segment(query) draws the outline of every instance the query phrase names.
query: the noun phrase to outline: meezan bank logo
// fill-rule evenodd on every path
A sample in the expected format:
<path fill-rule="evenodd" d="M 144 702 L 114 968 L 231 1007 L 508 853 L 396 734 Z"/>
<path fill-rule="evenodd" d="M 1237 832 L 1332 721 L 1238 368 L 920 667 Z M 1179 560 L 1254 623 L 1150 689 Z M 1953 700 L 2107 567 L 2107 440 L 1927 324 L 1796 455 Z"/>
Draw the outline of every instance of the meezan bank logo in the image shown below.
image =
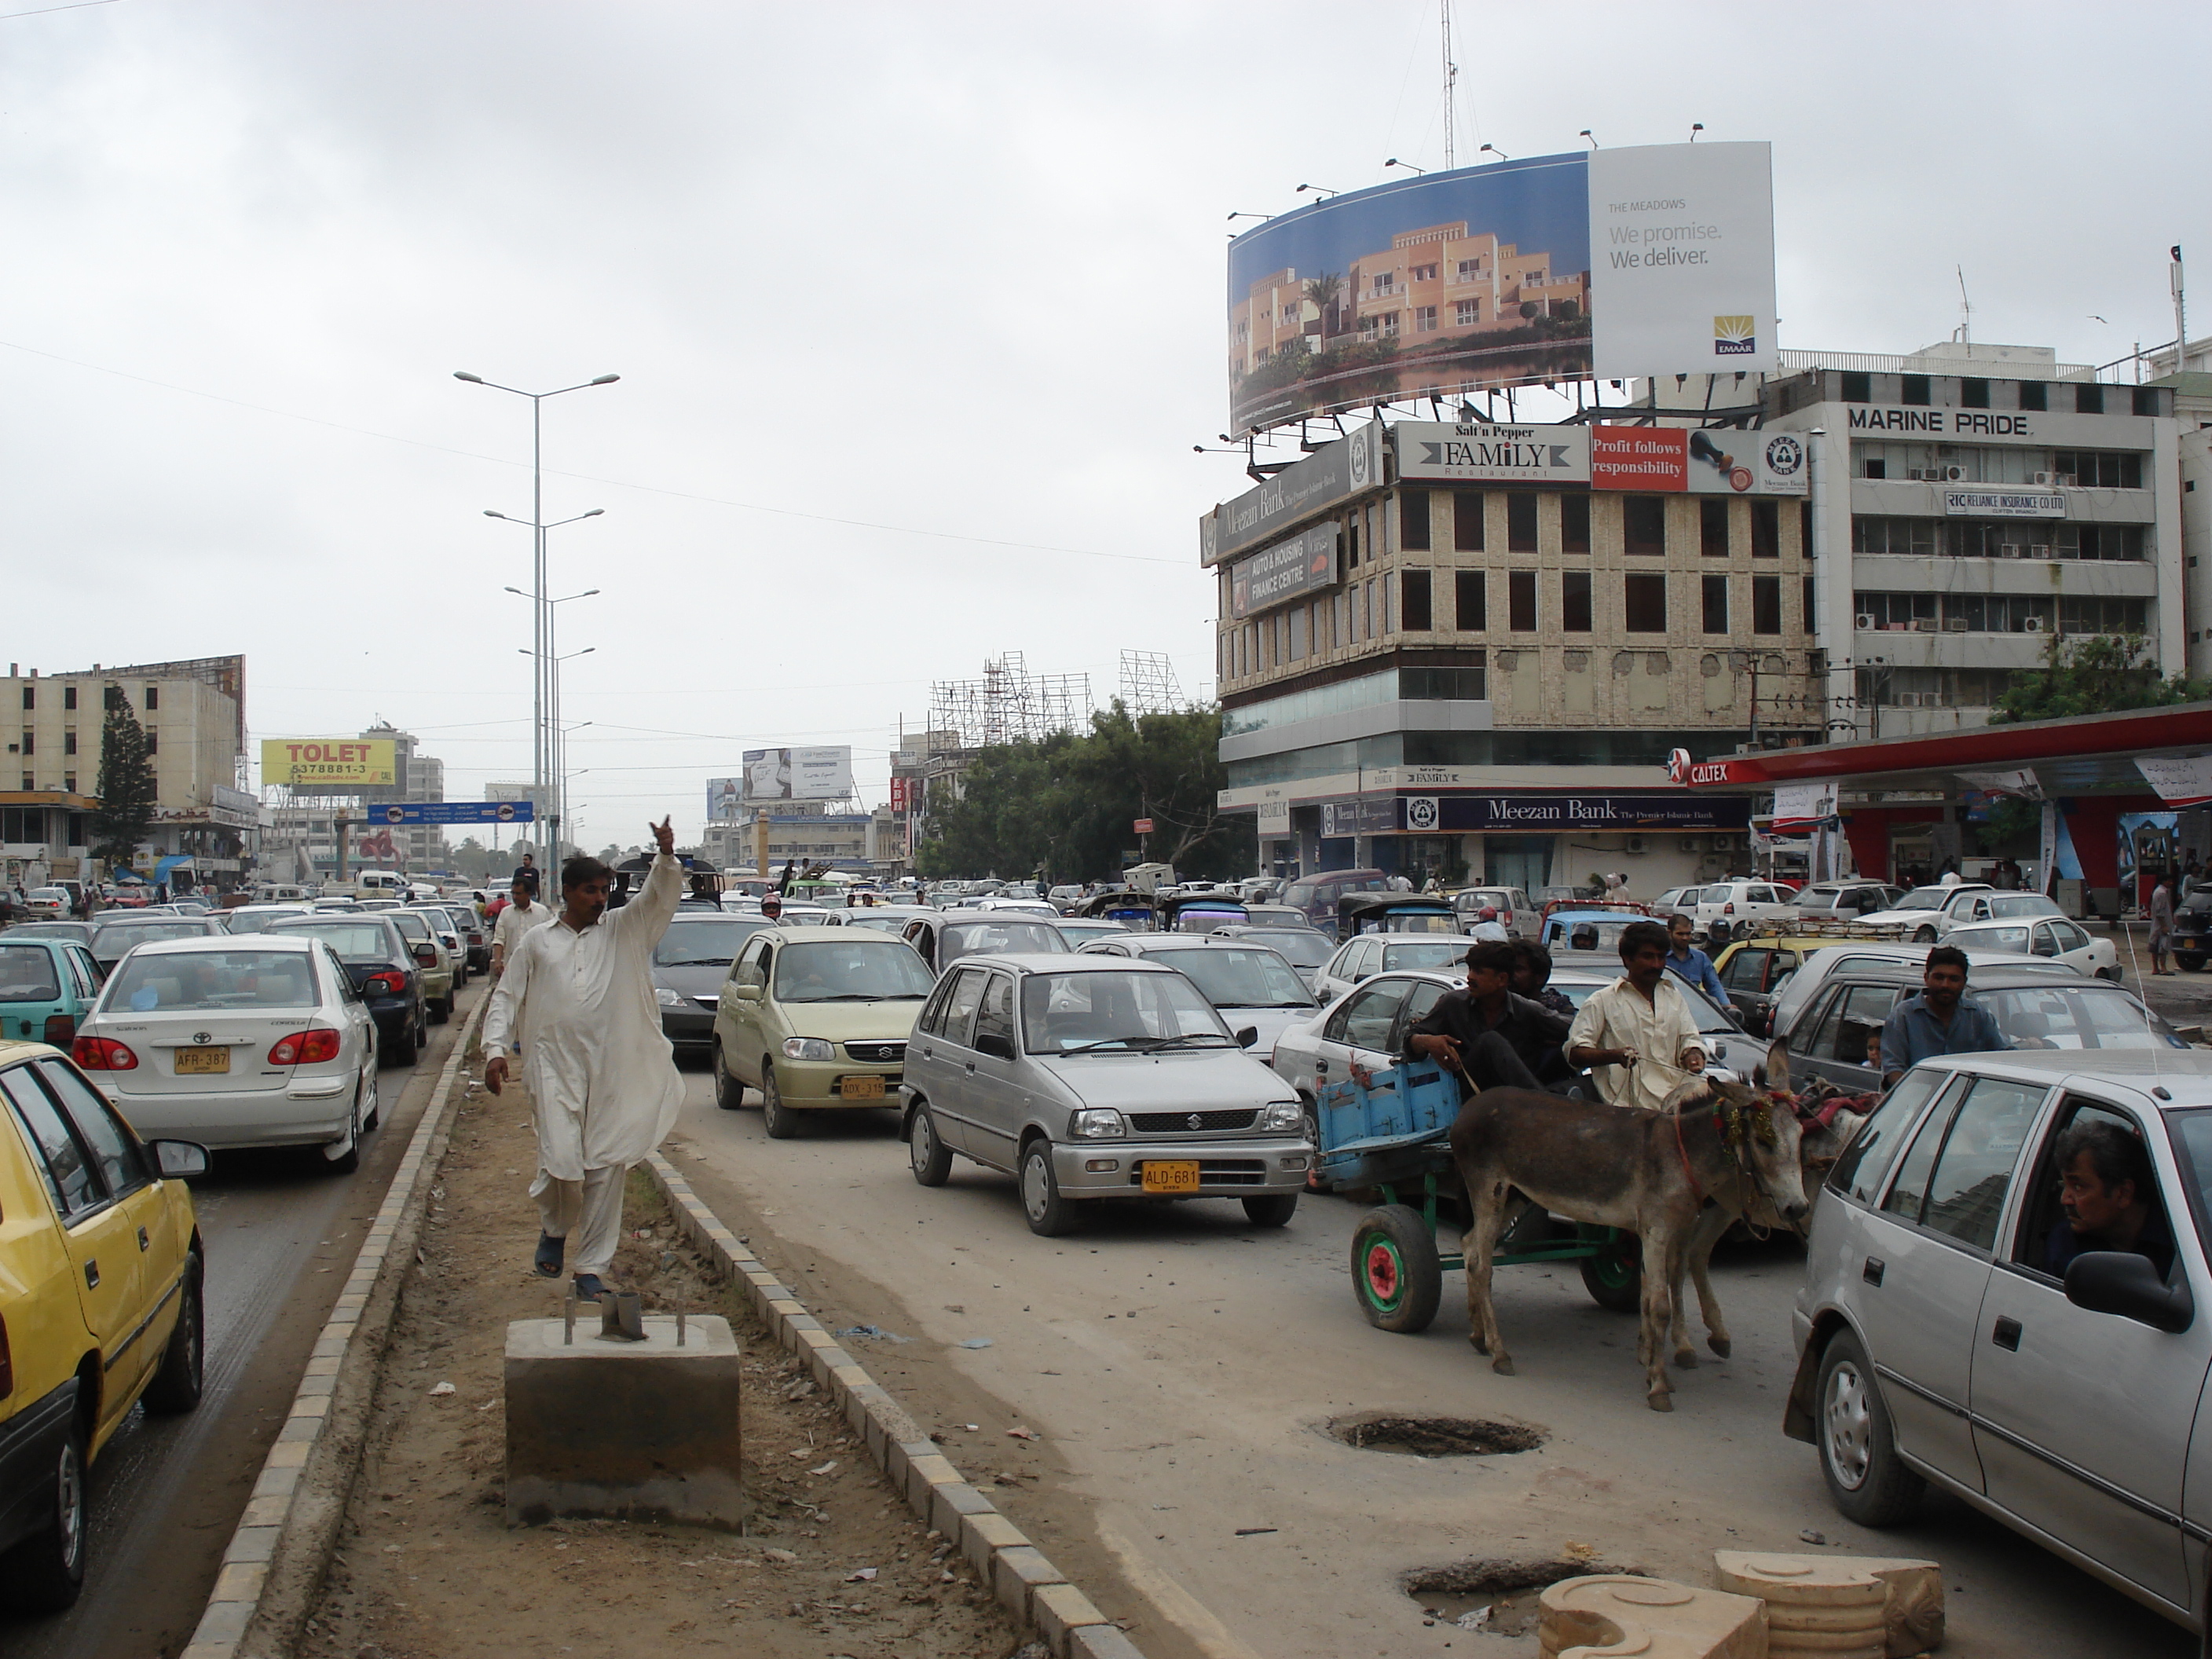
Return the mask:
<path fill-rule="evenodd" d="M 1716 355 L 1755 355 L 1755 318 L 1747 315 L 1716 315 L 1713 319 Z"/>

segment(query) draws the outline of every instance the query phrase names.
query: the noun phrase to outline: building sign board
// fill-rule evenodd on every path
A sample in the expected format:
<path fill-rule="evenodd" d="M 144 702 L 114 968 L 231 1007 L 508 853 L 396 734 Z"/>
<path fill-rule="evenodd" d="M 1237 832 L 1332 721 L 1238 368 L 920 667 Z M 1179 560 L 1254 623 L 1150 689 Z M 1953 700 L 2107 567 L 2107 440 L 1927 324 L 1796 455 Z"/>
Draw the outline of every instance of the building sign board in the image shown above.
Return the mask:
<path fill-rule="evenodd" d="M 394 739 L 335 738 L 328 739 L 264 739 L 262 744 L 262 782 L 309 788 L 331 787 L 393 787 L 396 782 L 396 757 Z"/>
<path fill-rule="evenodd" d="M 796 799 L 842 799 L 853 794 L 852 748 L 841 745 L 760 749 L 742 751 L 742 797 L 746 803 Z"/>
<path fill-rule="evenodd" d="M 1396 798 L 1385 796 L 1321 803 L 1321 836 L 1324 838 L 1393 833 L 1398 829 L 1398 805 Z"/>
<path fill-rule="evenodd" d="M 1400 480 L 1408 482 L 1435 481 L 1519 482 L 1534 483 L 1588 483 L 1590 474 L 1590 428 L 1558 425 L 1504 426 L 1408 422 L 1392 428 Z"/>
<path fill-rule="evenodd" d="M 2065 519 L 2068 515 L 2066 497 L 2057 489 L 2025 489 L 2014 488 L 1948 487 L 1942 490 L 1943 509 L 1947 515 L 1985 518 Z"/>
<path fill-rule="evenodd" d="M 509 823 L 533 822 L 535 818 L 534 804 L 526 801 L 450 802 L 376 804 L 367 808 L 363 815 L 365 822 L 380 822 L 392 825 L 419 824 Z"/>
<path fill-rule="evenodd" d="M 1325 508 L 1383 483 L 1382 422 L 1370 422 L 1290 465 L 1253 489 L 1217 507 L 1200 519 L 1201 563 L 1212 566 L 1222 558 L 1262 543 L 1280 531 Z"/>
<path fill-rule="evenodd" d="M 1510 832 L 1583 832 L 1741 830 L 1749 825 L 1749 800 L 1743 797 L 1698 796 L 1683 793 L 1559 793 L 1478 794 L 1465 798 L 1445 797 L 1443 801 L 1444 829 Z"/>
<path fill-rule="evenodd" d="M 2134 763 L 2148 783 L 2168 805 L 2178 808 L 2200 806 L 2212 801 L 2212 755 L 2185 757 L 2138 757 Z"/>
<path fill-rule="evenodd" d="M 1291 804 L 1286 797 L 1261 800 L 1257 805 L 1257 834 L 1261 836 L 1287 836 L 1291 833 Z"/>
<path fill-rule="evenodd" d="M 1804 495 L 1810 473 L 1802 440 L 1794 434 L 1599 425 L 1591 429 L 1591 483 L 1595 489 L 1648 492 Z"/>
<path fill-rule="evenodd" d="M 1339 581 L 1339 547 L 1340 526 L 1331 519 L 1234 563 L 1231 568 L 1231 617 L 1237 621 Z"/>

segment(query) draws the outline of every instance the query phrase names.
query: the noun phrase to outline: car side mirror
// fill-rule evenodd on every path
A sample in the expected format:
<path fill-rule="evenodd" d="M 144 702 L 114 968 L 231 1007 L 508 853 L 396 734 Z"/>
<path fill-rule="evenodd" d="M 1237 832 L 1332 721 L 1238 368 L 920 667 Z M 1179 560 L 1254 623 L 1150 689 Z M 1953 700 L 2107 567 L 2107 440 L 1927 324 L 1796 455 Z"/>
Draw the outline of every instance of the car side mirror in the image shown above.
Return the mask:
<path fill-rule="evenodd" d="M 2168 1333 L 2185 1332 L 2193 1322 L 2193 1303 L 2185 1278 L 2169 1287 L 2149 1259 L 2132 1252 L 2091 1251 L 2077 1255 L 2067 1268 L 2063 1287 L 2069 1302 L 2091 1311 L 2117 1315 Z"/>
<path fill-rule="evenodd" d="M 1259 1035 L 1256 1026 L 1247 1026 L 1238 1030 L 1235 1034 L 1237 1042 L 1240 1048 L 1249 1049 L 1257 1044 Z"/>
<path fill-rule="evenodd" d="M 975 1045 L 978 1053 L 1006 1061 L 1012 1061 L 1016 1058 L 1012 1040 L 1001 1032 L 979 1033 L 975 1039 Z"/>
<path fill-rule="evenodd" d="M 434 967 L 438 960 L 438 954 L 435 945 L 422 945 L 415 947 L 413 951 L 414 958 L 418 964 L 427 967 Z"/>
<path fill-rule="evenodd" d="M 731 994 L 739 1000 L 751 1001 L 762 1000 L 763 990 L 761 987 L 756 984 L 745 983 L 732 986 Z"/>
<path fill-rule="evenodd" d="M 205 1175 L 211 1167 L 211 1156 L 207 1148 L 197 1143 L 174 1139 L 157 1139 L 147 1144 L 155 1158 L 160 1175 L 164 1179 L 175 1178 L 186 1179 Z"/>

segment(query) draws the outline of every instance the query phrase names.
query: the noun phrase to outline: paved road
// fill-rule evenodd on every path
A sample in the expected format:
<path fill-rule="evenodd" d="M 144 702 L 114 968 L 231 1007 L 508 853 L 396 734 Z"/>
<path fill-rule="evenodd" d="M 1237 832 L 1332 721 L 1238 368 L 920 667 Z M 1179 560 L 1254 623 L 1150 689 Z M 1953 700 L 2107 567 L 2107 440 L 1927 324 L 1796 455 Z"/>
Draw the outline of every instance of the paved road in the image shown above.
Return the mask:
<path fill-rule="evenodd" d="M 368 1141 L 362 1167 L 349 1178 L 323 1174 L 314 1154 L 242 1153 L 219 1156 L 210 1176 L 193 1184 L 193 1198 L 206 1250 L 206 1391 L 193 1413 L 162 1419 L 136 1410 L 94 1467 L 88 1584 L 77 1607 L 63 1618 L 29 1622 L 0 1617 L 0 1650 L 12 1659 L 148 1659 L 179 1653 L 195 1626 L 264 1456 L 286 1413 L 309 1352 L 422 1110 L 467 1009 L 482 990 L 473 986 L 461 994 L 461 1009 L 412 1067 L 386 1066 L 379 1080 L 383 1122 Z"/>
<path fill-rule="evenodd" d="M 720 1113 L 696 1073 L 671 1152 L 696 1188 L 835 1328 L 867 1322 L 909 1340 L 854 1339 L 854 1350 L 977 1480 L 1021 1455 L 1006 1427 L 1040 1431 L 1066 1502 L 1010 1492 L 1017 1519 L 1045 1516 L 1048 1552 L 1072 1569 L 1107 1561 L 1182 1632 L 1139 1630 L 1149 1651 L 1243 1659 L 1443 1653 L 1450 1641 L 1503 1659 L 1534 1646 L 1428 1626 L 1395 1579 L 1407 1568 L 1480 1558 L 1590 1556 L 1702 1583 L 1714 1547 L 1800 1550 L 1802 1528 L 1867 1553 L 1929 1555 L 1947 1564 L 1954 1656 L 2068 1654 L 2183 1656 L 2197 1650 L 2181 1632 L 1956 1503 L 1934 1501 L 1916 1526 L 1879 1535 L 1845 1524 L 1827 1503 L 1812 1451 L 1778 1431 L 1793 1364 L 1786 1318 L 1802 1255 L 1783 1243 L 1723 1253 L 1716 1278 L 1735 1337 L 1735 1357 L 1680 1376 L 1671 1417 L 1644 1406 L 1632 1322 L 1595 1308 L 1572 1270 L 1501 1269 L 1498 1313 L 1521 1374 L 1501 1378 L 1468 1346 L 1462 1279 L 1449 1275 L 1444 1311 L 1423 1336 L 1391 1336 L 1367 1327 L 1352 1299 L 1347 1261 L 1353 1206 L 1309 1199 L 1287 1230 L 1256 1231 L 1231 1203 L 1118 1206 L 1071 1238 L 1042 1240 L 1027 1232 L 1011 1182 L 962 1162 L 944 1189 L 917 1187 L 887 1113 L 845 1120 L 790 1143 L 766 1140 L 757 1108 Z M 1346 1447 L 1323 1432 L 1332 1414 L 1379 1409 L 1501 1419 L 1537 1427 L 1547 1443 L 1522 1455 L 1423 1461 Z"/>

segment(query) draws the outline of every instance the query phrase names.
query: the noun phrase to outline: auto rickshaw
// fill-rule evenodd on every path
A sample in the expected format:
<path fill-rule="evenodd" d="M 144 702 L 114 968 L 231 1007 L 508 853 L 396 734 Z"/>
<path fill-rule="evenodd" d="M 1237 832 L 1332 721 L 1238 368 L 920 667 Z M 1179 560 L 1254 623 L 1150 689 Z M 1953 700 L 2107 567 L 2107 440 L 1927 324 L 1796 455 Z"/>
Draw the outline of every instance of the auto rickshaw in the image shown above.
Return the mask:
<path fill-rule="evenodd" d="M 1360 933 L 1377 933 L 1454 935 L 1463 932 L 1462 921 L 1448 898 L 1413 893 L 1359 892 L 1346 894 L 1339 899 L 1337 931 L 1340 940 L 1348 940 Z"/>

